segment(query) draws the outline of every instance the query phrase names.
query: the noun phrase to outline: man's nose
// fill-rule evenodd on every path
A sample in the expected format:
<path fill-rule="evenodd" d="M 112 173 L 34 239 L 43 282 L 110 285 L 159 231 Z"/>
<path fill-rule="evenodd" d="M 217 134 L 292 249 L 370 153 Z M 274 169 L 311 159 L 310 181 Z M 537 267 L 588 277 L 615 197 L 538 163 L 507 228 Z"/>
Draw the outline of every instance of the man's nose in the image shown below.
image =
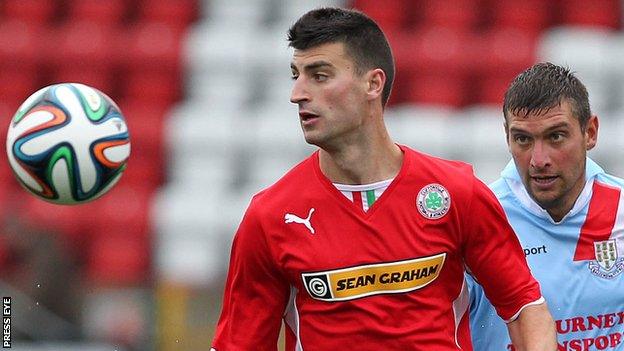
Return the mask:
<path fill-rule="evenodd" d="M 549 166 L 551 162 L 550 158 L 550 154 L 549 147 L 545 145 L 546 144 L 542 142 L 538 141 L 534 144 L 532 151 L 530 165 L 532 168 L 541 169 Z"/>
<path fill-rule="evenodd" d="M 290 102 L 297 104 L 310 100 L 309 94 L 301 77 L 299 77 L 295 79 L 290 98 Z"/>

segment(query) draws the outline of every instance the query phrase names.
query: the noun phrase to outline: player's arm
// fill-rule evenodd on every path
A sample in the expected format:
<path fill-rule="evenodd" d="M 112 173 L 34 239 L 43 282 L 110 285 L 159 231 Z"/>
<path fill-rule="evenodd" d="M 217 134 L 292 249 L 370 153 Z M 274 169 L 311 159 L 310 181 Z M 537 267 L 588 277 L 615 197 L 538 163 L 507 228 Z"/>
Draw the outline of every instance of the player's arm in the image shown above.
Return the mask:
<path fill-rule="evenodd" d="M 515 349 L 519 351 L 526 350 L 536 350 L 551 351 L 557 349 L 555 328 L 553 327 L 554 322 L 548 310 L 546 303 L 542 303 L 535 305 L 527 306 L 522 310 L 516 319 L 507 324 L 509 334 Z"/>
<path fill-rule="evenodd" d="M 276 350 L 284 311 L 290 295 L 290 289 L 288 283 L 277 269 L 264 233 L 252 205 L 248 210 L 234 238 L 220 319 L 218 323 L 212 348 L 217 351 L 270 350 Z"/>
<path fill-rule="evenodd" d="M 519 350 L 556 350 L 556 334 L 553 320 L 546 306 L 537 282 L 532 276 L 526 262 L 524 253 L 516 236 L 508 222 L 503 210 L 493 193 L 478 179 L 474 179 L 473 193 L 467 211 L 470 215 L 466 225 L 467 236 L 464 240 L 465 260 L 473 275 L 482 287 L 487 297 L 495 308 L 499 316 L 508 323 L 513 320 L 513 325 L 509 328 L 513 344 Z"/>

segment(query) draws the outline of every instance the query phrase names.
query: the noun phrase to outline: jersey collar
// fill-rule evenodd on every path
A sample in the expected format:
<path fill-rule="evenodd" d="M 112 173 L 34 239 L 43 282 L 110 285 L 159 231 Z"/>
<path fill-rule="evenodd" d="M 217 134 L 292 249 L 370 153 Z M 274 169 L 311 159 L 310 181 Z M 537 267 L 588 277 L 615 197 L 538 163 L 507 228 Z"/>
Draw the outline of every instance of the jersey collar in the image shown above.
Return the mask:
<path fill-rule="evenodd" d="M 559 224 L 564 222 L 566 218 L 573 216 L 586 206 L 591 197 L 593 181 L 597 175 L 604 174 L 604 170 L 596 163 L 588 157 L 586 160 L 586 181 L 583 189 L 570 212 L 565 215 L 559 222 L 555 222 L 546 210 L 542 209 L 530 196 L 526 190 L 522 182 L 514 162 L 511 159 L 501 173 L 501 177 L 505 180 L 512 192 L 524 208 L 536 216 L 549 220 L 552 224 Z"/>
<path fill-rule="evenodd" d="M 410 169 L 411 161 L 414 156 L 412 150 L 406 146 L 398 144 L 396 144 L 401 150 L 403 154 L 403 161 L 399 172 L 390 183 L 381 195 L 366 212 L 362 207 L 355 204 L 345 196 L 341 191 L 337 189 L 333 182 L 324 175 L 320 168 L 319 157 L 319 151 L 317 150 L 310 159 L 312 162 L 314 171 L 317 177 L 327 191 L 331 193 L 333 198 L 337 199 L 340 203 L 364 218 L 369 218 L 376 212 L 378 208 L 382 207 L 386 200 L 392 193 Z"/>

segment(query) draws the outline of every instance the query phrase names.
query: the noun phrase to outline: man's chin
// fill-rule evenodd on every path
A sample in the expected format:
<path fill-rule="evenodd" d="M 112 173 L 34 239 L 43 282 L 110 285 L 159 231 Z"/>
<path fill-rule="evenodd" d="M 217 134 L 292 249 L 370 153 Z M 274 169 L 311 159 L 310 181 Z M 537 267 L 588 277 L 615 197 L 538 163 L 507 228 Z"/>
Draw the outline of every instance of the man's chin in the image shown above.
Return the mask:
<path fill-rule="evenodd" d="M 558 203 L 560 202 L 558 197 L 554 194 L 534 193 L 530 193 L 531 197 L 542 209 L 547 210 L 551 209 L 552 208 L 557 207 Z"/>
<path fill-rule="evenodd" d="M 304 135 L 305 142 L 311 145 L 319 146 L 320 148 L 320 142 L 317 138 L 311 137 L 313 136 Z"/>
<path fill-rule="evenodd" d="M 328 143 L 328 138 L 314 131 L 304 131 L 304 138 L 307 144 L 314 145 L 321 148 L 324 148 L 324 146 L 329 146 Z"/>

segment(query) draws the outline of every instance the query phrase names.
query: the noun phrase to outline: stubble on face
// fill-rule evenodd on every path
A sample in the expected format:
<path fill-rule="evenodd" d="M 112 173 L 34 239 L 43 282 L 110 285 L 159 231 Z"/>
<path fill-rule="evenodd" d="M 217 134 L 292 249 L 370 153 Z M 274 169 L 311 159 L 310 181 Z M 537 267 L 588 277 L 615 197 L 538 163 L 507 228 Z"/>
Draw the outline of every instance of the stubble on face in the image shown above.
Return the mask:
<path fill-rule="evenodd" d="M 560 219 L 571 209 L 583 188 L 585 183 L 586 143 L 585 132 L 581 130 L 578 119 L 574 116 L 568 102 L 565 102 L 543 113 L 524 115 L 517 115 L 509 114 L 507 127 L 509 147 L 526 190 L 536 203 L 549 212 L 554 219 Z"/>

